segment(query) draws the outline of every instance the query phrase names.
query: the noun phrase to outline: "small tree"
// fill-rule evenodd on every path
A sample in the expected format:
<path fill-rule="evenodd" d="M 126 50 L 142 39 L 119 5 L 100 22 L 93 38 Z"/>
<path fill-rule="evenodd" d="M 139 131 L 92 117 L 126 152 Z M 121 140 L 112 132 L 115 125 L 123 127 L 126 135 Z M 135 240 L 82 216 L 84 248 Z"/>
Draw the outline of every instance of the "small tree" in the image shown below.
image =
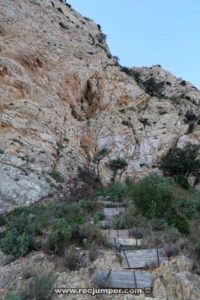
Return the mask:
<path fill-rule="evenodd" d="M 198 183 L 200 176 L 200 162 L 199 155 L 200 145 L 198 145 L 189 143 L 183 148 L 176 148 L 170 149 L 170 150 L 165 157 L 161 160 L 160 167 L 163 170 L 164 174 L 171 176 L 175 178 L 176 181 L 177 177 L 178 176 L 184 176 L 187 180 L 190 175 L 194 175 L 196 177 L 194 181 L 193 188 Z"/>
<path fill-rule="evenodd" d="M 100 168 L 99 170 L 100 163 L 106 156 L 108 153 L 108 149 L 104 148 L 98 151 L 97 152 L 94 156 L 93 161 L 96 165 L 97 171 L 97 175 L 99 179 L 100 177 Z"/>
<path fill-rule="evenodd" d="M 82 167 L 78 167 L 78 177 L 81 181 L 87 185 L 92 187 L 96 187 L 100 182 L 99 178 L 96 173 L 94 168 L 90 167 L 87 167 L 86 165 Z"/>
<path fill-rule="evenodd" d="M 195 177 L 195 179 L 193 183 L 193 188 L 195 188 L 196 184 L 199 184 L 200 182 L 200 169 L 196 169 L 198 170 L 193 171 L 192 175 L 196 176 Z"/>
<path fill-rule="evenodd" d="M 119 175 L 119 179 L 121 179 L 122 174 L 124 173 L 128 165 L 128 164 L 125 159 L 119 158 L 115 159 L 110 160 L 107 166 L 109 167 L 113 174 L 111 181 L 114 182 L 117 176 L 118 175 Z"/>

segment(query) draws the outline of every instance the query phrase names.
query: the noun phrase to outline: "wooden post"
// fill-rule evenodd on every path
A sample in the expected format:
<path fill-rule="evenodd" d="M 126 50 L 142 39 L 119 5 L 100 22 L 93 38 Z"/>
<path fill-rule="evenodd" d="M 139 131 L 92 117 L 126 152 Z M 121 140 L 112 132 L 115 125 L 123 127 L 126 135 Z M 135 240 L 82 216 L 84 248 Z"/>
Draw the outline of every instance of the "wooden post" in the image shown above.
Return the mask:
<path fill-rule="evenodd" d="M 114 242 L 116 253 L 117 251 L 117 247 L 116 238 L 114 236 Z"/>
<path fill-rule="evenodd" d="M 137 285 L 136 274 L 134 270 L 133 271 L 134 279 L 135 283 L 135 287 L 137 290 Z"/>
<path fill-rule="evenodd" d="M 104 287 L 112 271 L 112 269 L 110 269 L 102 285 L 104 285 L 101 287 Z"/>
<path fill-rule="evenodd" d="M 157 262 L 158 268 L 160 266 L 160 262 L 159 253 L 158 247 L 156 247 L 157 258 Z"/>
<path fill-rule="evenodd" d="M 137 233 L 138 233 L 137 226 L 136 227 L 136 246 L 138 246 Z"/>
<path fill-rule="evenodd" d="M 123 251 L 126 262 L 129 269 L 131 269 L 128 259 L 125 252 L 124 248 L 122 246 L 122 251 Z"/>

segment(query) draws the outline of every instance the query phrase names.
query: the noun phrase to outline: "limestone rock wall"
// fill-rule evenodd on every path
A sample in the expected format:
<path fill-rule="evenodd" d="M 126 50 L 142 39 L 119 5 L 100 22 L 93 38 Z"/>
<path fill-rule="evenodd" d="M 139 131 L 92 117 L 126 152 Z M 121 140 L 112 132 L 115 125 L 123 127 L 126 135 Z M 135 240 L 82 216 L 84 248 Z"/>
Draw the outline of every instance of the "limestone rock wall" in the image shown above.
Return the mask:
<path fill-rule="evenodd" d="M 55 193 L 60 185 L 49 175 L 54 171 L 58 171 L 62 174 L 65 181 L 76 175 L 77 167 L 85 162 L 85 148 L 89 149 L 91 155 L 98 149 L 105 147 L 109 148 L 109 158 L 119 156 L 125 157 L 129 162 L 127 174 L 137 178 L 155 169 L 161 156 L 173 145 L 178 144 L 182 145 L 189 140 L 199 142 L 199 125 L 196 123 L 192 132 L 188 134 L 188 124 L 184 122 L 186 110 L 192 110 L 198 117 L 200 93 L 190 84 L 175 77 L 158 66 L 150 68 L 132 68 L 141 78 L 127 75 L 115 61 L 110 53 L 103 34 L 99 26 L 89 19 L 81 16 L 70 7 L 57 0 L 21 0 L 15 1 L 5 0 L 0 2 L 0 212 L 7 211 L 19 205 L 32 203 Z M 145 83 L 150 77 L 161 83 L 159 94 L 153 94 L 146 89 Z M 109 180 L 110 174 L 102 163 L 101 174 L 105 180 Z"/>

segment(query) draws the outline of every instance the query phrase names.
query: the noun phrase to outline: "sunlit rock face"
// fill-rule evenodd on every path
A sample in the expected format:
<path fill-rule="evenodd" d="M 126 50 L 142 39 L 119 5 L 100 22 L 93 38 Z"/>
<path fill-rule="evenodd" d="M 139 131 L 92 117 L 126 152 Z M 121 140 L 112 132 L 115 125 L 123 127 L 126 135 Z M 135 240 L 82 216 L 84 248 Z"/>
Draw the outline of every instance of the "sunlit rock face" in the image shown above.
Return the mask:
<path fill-rule="evenodd" d="M 105 166 L 105 162 L 110 158 L 121 157 L 126 158 L 129 164 L 126 174 L 136 178 L 157 170 L 157 165 L 162 155 L 166 153 L 170 147 L 177 144 L 181 146 L 188 141 L 199 143 L 199 126 L 197 121 L 192 131 L 188 130 L 189 125 L 185 120 L 185 113 L 190 110 L 198 117 L 199 111 L 198 107 L 200 94 L 191 84 L 175 77 L 158 66 L 147 68 L 133 68 L 131 76 L 122 70 L 110 53 L 100 26 L 87 18 L 83 17 L 61 1 L 35 0 L 21 0 L 15 1 L 5 0 L 0 2 L 0 166 L 0 213 L 19 205 L 32 203 L 54 194 L 62 185 L 50 175 L 54 170 L 61 173 L 65 181 L 77 174 L 77 167 L 84 164 L 87 150 L 91 156 L 99 149 L 108 148 L 109 154 L 101 164 L 101 174 L 104 181 L 108 181 L 111 175 Z"/>

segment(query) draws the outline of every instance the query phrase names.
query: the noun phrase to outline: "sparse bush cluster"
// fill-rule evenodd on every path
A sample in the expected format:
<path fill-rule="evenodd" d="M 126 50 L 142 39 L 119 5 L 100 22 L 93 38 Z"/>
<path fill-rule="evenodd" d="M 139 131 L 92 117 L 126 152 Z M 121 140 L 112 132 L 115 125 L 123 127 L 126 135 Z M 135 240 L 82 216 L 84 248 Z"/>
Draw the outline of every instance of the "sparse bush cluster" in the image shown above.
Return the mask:
<path fill-rule="evenodd" d="M 134 78 L 137 83 L 139 84 L 141 79 L 141 76 L 139 72 L 127 67 L 123 66 L 121 66 L 121 71 L 125 73 L 129 76 Z"/>
<path fill-rule="evenodd" d="M 130 128 L 131 126 L 132 128 L 132 126 L 131 122 L 127 120 L 123 120 L 122 123 L 122 125 L 124 125 Z"/>
<path fill-rule="evenodd" d="M 197 117 L 195 113 L 191 110 L 187 110 L 185 114 L 185 123 L 189 123 L 190 122 L 198 120 L 197 119 Z"/>
<path fill-rule="evenodd" d="M 51 296 L 53 292 L 53 286 L 55 278 L 54 277 L 53 273 L 49 272 L 45 272 L 41 274 L 39 274 L 33 278 L 33 280 L 31 283 L 31 288 L 30 293 L 31 298 L 35 299 L 36 300 L 41 300 L 50 299 Z"/>
<path fill-rule="evenodd" d="M 189 233 L 189 224 L 187 220 L 184 215 L 181 214 L 177 212 L 175 208 L 171 207 L 170 208 L 169 207 L 165 216 L 166 221 L 168 225 L 176 227 L 179 231 L 180 233 L 187 234 Z"/>
<path fill-rule="evenodd" d="M 64 182 L 64 178 L 62 174 L 58 171 L 54 170 L 51 171 L 49 175 L 57 182 L 62 183 Z"/>
<path fill-rule="evenodd" d="M 143 125 L 145 129 L 146 126 L 150 126 L 149 120 L 146 118 L 141 118 L 143 117 L 139 118 L 139 120 Z"/>
<path fill-rule="evenodd" d="M 64 267 L 69 269 L 70 271 L 74 270 L 79 269 L 82 264 L 80 256 L 75 246 L 73 245 L 71 246 L 70 246 L 64 254 L 63 259 L 63 265 Z"/>
<path fill-rule="evenodd" d="M 7 217 L 6 224 L 6 229 L 0 234 L 0 247 L 5 254 L 10 254 L 16 257 L 24 256 L 31 250 L 43 248 L 43 250 L 49 253 L 63 253 L 65 247 L 71 243 L 76 242 L 82 243 L 82 241 L 85 237 L 85 235 L 81 233 L 83 227 L 87 221 L 90 214 L 92 215 L 98 206 L 95 200 L 90 199 L 89 201 L 83 200 L 73 203 L 64 202 L 59 204 L 43 205 L 36 204 L 29 207 L 27 207 L 16 209 Z M 37 235 L 41 237 L 43 242 L 41 243 L 36 242 Z M 93 233 L 94 237 L 98 235 L 95 230 L 98 230 L 93 227 Z"/>
<path fill-rule="evenodd" d="M 144 87 L 146 94 L 147 92 L 150 96 L 163 97 L 163 91 L 165 84 L 165 82 L 163 81 L 159 82 L 155 80 L 156 79 L 152 77 L 148 79 L 142 83 Z"/>
<path fill-rule="evenodd" d="M 198 242 L 195 246 L 195 252 L 198 258 L 200 259 L 200 242 Z"/>
<path fill-rule="evenodd" d="M 188 129 L 186 133 L 187 134 L 188 134 L 192 133 L 195 127 L 196 122 L 198 125 L 198 118 L 196 114 L 191 110 L 187 110 L 185 114 L 184 122 L 188 124 Z"/>
<path fill-rule="evenodd" d="M 144 215 L 151 218 L 156 217 L 163 217 L 165 214 L 167 210 L 171 205 L 173 197 L 172 193 L 169 187 L 167 180 L 163 179 L 160 177 L 153 175 L 152 176 L 148 176 L 143 179 L 136 184 L 133 190 L 133 197 L 135 205 L 142 213 Z"/>
<path fill-rule="evenodd" d="M 22 300 L 20 296 L 19 296 L 14 293 L 8 292 L 5 297 L 4 299 L 7 300 Z"/>

